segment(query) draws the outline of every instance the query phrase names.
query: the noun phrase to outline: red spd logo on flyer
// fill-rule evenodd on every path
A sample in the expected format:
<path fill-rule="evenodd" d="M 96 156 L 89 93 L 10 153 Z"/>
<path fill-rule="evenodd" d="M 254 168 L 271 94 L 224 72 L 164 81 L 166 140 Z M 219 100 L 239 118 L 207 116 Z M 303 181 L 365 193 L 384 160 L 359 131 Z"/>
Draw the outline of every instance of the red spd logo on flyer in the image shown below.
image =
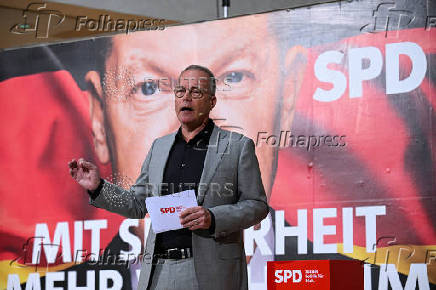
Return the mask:
<path fill-rule="evenodd" d="M 330 285 L 329 268 L 328 261 L 277 261 L 275 262 L 267 262 L 267 280 L 268 290 L 277 289 L 330 289 Z"/>
<path fill-rule="evenodd" d="M 172 207 L 160 208 L 161 214 L 175 213 L 175 212 L 179 213 L 183 211 L 184 209 L 184 207 L 182 206 L 175 206 L 177 207 Z"/>

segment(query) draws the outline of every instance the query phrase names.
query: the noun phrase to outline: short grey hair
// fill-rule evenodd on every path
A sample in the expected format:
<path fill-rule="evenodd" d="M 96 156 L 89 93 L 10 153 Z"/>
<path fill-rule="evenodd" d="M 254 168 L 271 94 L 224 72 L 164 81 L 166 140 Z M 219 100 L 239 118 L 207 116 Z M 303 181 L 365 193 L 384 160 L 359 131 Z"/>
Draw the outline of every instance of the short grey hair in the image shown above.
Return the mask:
<path fill-rule="evenodd" d="M 203 66 L 197 65 L 190 65 L 184 69 L 180 74 L 180 76 L 186 71 L 193 70 L 197 70 L 205 72 L 208 76 L 210 81 L 210 87 L 211 95 L 214 96 L 215 96 L 216 88 L 216 80 L 214 75 L 211 70 Z"/>

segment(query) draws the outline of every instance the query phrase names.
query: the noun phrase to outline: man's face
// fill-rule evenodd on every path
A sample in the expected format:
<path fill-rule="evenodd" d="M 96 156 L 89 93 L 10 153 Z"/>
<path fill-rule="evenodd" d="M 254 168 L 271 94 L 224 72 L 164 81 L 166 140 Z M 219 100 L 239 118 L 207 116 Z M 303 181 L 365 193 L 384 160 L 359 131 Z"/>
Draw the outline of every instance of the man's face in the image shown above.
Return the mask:
<path fill-rule="evenodd" d="M 184 93 L 183 97 L 175 97 L 175 112 L 181 124 L 193 128 L 198 128 L 209 116 L 210 110 L 214 107 L 216 98 L 211 95 L 210 78 L 206 72 L 199 70 L 189 70 L 182 73 L 179 79 L 179 83 L 176 87 L 177 94 L 185 92 Z"/>
<path fill-rule="evenodd" d="M 217 103 L 210 116 L 218 126 L 241 133 L 251 138 L 256 142 L 258 132 L 262 131 L 268 134 L 277 134 L 277 125 L 280 120 L 279 104 L 283 104 L 285 98 L 280 90 L 280 84 L 285 80 L 281 79 L 279 53 L 276 40 L 267 30 L 267 18 L 264 14 L 242 18 L 167 28 L 163 31 L 138 32 L 128 35 L 121 34 L 114 37 L 112 50 L 106 61 L 106 75 L 104 82 L 106 91 L 104 116 L 105 122 L 104 128 L 111 151 L 113 166 L 119 174 L 127 176 L 132 182 L 139 175 L 141 165 L 154 139 L 177 130 L 180 125 L 179 121 L 186 122 L 194 118 L 192 113 L 177 111 L 186 100 L 176 100 L 176 114 L 172 106 L 174 99 L 173 89 L 181 71 L 189 65 L 196 64 L 209 68 L 217 79 Z M 271 175 L 276 148 L 264 144 L 255 146 L 264 184 L 268 194 L 272 181 Z M 208 103 L 206 99 L 195 104 L 195 113 L 205 113 Z M 195 71 L 188 71 L 184 75 L 199 74 Z M 281 129 L 289 130 L 290 126 Z M 292 112 L 286 112 L 290 117 Z"/>

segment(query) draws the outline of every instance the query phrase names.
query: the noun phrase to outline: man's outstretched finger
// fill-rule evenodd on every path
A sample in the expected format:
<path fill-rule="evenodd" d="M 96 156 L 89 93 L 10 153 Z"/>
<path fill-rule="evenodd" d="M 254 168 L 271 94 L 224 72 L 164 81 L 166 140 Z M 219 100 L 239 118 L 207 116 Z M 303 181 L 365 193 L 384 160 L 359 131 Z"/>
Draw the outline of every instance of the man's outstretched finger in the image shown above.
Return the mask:
<path fill-rule="evenodd" d="M 85 160 L 86 159 L 80 158 L 79 161 L 79 167 L 84 169 L 86 171 L 90 169 L 94 169 L 94 164 Z"/>
<path fill-rule="evenodd" d="M 87 161 L 84 162 L 88 165 L 88 167 L 91 169 L 96 169 L 97 167 L 94 163 Z"/>
<path fill-rule="evenodd" d="M 78 162 L 78 166 L 80 167 L 84 167 L 84 162 L 86 161 L 82 158 L 79 158 Z"/>
<path fill-rule="evenodd" d="M 70 168 L 70 175 L 74 178 L 75 178 L 77 174 L 77 170 L 79 169 L 75 168 Z"/>
<path fill-rule="evenodd" d="M 94 169 L 97 168 L 96 165 L 91 162 L 85 160 L 84 162 L 83 162 L 86 167 L 86 168 L 90 169 Z"/>
<path fill-rule="evenodd" d="M 77 168 L 77 162 L 74 158 L 73 160 L 71 160 L 68 164 L 69 167 L 72 168 Z"/>

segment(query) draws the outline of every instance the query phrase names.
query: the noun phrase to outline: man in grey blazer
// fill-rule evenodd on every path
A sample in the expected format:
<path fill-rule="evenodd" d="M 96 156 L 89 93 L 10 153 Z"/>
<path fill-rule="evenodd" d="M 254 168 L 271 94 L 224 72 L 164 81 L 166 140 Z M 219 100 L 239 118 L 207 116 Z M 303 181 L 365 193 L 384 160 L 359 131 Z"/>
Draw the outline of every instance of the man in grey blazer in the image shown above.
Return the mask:
<path fill-rule="evenodd" d="M 127 217 L 141 219 L 146 216 L 145 198 L 152 196 L 157 196 L 169 193 L 166 181 L 171 180 L 188 181 L 196 190 L 198 206 L 187 209 L 181 213 L 181 222 L 185 229 L 178 232 L 157 235 L 150 229 L 147 240 L 139 282 L 139 289 L 237 289 L 248 289 L 246 262 L 242 234 L 243 230 L 261 221 L 269 212 L 253 141 L 243 135 L 221 129 L 215 125 L 208 115 L 217 102 L 215 95 L 215 79 L 212 73 L 206 68 L 196 65 L 187 67 L 181 74 L 179 80 L 180 85 L 175 89 L 175 112 L 181 125 L 178 131 L 155 140 L 152 145 L 142 166 L 140 175 L 129 191 L 100 178 L 97 165 L 82 159 L 69 162 L 70 173 L 90 194 L 90 204 Z M 189 245 L 186 247 L 186 238 L 189 229 Z M 184 185 L 180 182 L 176 186 L 184 190 Z M 176 248 L 165 248 L 175 244 Z M 184 246 L 178 248 L 177 243 Z"/>

